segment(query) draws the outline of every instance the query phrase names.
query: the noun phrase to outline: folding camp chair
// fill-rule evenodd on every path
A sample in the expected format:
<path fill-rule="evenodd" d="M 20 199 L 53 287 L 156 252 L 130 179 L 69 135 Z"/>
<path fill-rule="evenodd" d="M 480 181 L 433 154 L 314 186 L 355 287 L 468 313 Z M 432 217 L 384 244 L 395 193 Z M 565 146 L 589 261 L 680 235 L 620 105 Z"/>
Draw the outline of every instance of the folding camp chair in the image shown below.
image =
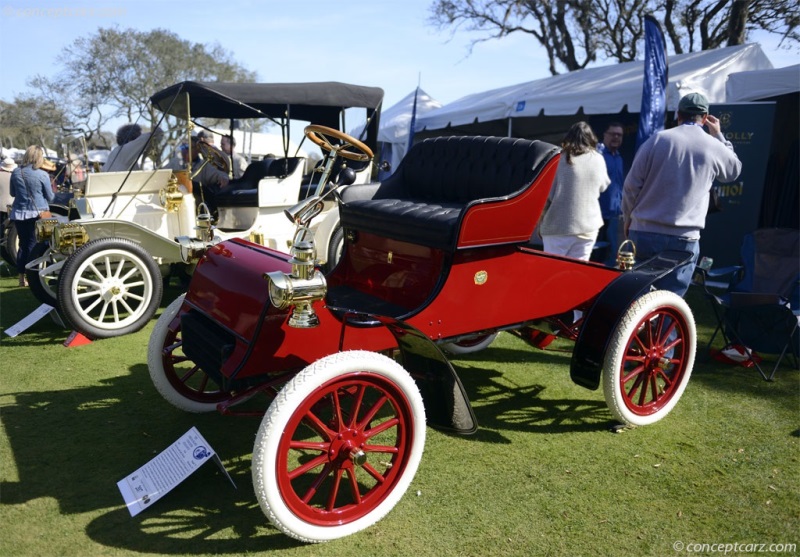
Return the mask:
<path fill-rule="evenodd" d="M 724 338 L 726 347 L 737 344 L 745 348 L 739 352 L 747 365 L 756 367 L 764 380 L 772 380 L 784 357 L 789 353 L 797 369 L 800 350 L 800 333 L 798 326 L 800 311 L 800 231 L 792 229 L 771 228 L 757 230 L 744 237 L 740 253 L 742 265 L 714 270 L 705 270 L 698 268 L 698 278 L 710 302 L 717 320 L 717 326 L 708 344 L 709 350 L 718 333 Z M 760 366 L 760 359 L 755 352 L 779 355 L 772 372 L 768 374 Z M 728 276 L 727 289 L 723 292 L 716 292 L 708 286 Z"/>

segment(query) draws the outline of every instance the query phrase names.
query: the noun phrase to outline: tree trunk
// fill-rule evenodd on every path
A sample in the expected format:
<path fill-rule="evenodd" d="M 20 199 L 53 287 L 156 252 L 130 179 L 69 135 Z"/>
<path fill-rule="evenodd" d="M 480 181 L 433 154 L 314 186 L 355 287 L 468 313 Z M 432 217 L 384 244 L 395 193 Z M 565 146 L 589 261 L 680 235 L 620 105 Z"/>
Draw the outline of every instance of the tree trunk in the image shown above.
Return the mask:
<path fill-rule="evenodd" d="M 747 24 L 750 0 L 734 0 L 731 7 L 730 16 L 728 24 L 728 39 L 727 46 L 731 46 L 745 44 L 746 36 L 746 24 Z"/>

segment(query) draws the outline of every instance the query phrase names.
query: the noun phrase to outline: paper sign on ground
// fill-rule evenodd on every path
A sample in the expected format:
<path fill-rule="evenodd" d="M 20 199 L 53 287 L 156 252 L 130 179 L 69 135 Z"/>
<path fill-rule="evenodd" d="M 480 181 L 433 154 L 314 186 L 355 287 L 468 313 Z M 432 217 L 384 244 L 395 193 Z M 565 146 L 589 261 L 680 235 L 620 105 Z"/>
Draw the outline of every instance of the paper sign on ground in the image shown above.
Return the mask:
<path fill-rule="evenodd" d="M 38 308 L 17 323 L 6 329 L 5 332 L 9 337 L 15 337 L 40 320 L 54 309 L 54 307 L 47 304 L 41 304 Z"/>
<path fill-rule="evenodd" d="M 117 483 L 131 516 L 135 516 L 150 506 L 189 476 L 208 460 L 213 458 L 231 482 L 233 482 L 212 448 L 195 427 L 192 428 L 166 449 L 142 467 Z"/>

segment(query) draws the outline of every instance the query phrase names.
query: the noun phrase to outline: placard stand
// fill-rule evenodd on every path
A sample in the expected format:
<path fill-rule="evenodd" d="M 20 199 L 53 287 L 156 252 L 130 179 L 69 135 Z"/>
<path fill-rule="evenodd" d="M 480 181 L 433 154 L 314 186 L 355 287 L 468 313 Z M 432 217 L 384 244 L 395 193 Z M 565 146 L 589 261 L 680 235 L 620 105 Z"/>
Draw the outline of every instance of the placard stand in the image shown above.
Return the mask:
<path fill-rule="evenodd" d="M 28 315 L 18 322 L 5 330 L 6 334 L 11 337 L 15 337 L 17 336 L 39 321 L 55 309 L 54 307 L 47 304 L 42 304 Z"/>
<path fill-rule="evenodd" d="M 42 304 L 28 315 L 18 322 L 5 330 L 6 334 L 11 337 L 17 336 L 48 315 L 56 325 L 62 328 L 66 328 L 66 325 L 54 307 L 47 304 Z M 72 331 L 62 345 L 66 347 L 76 347 L 91 344 L 92 340 L 77 331 Z"/>
<path fill-rule="evenodd" d="M 166 449 L 143 466 L 116 484 L 132 517 L 143 511 L 183 481 L 209 459 L 213 460 L 235 488 L 235 483 L 212 448 L 195 427 L 192 428 Z"/>

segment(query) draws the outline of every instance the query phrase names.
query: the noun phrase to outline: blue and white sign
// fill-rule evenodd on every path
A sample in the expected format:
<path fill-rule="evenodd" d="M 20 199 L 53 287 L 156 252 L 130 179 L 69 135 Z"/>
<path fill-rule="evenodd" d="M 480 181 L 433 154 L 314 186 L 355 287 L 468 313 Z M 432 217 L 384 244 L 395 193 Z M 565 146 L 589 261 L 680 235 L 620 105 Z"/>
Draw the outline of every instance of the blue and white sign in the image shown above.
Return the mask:
<path fill-rule="evenodd" d="M 233 485 L 233 482 L 215 452 L 194 426 L 189 431 L 145 465 L 117 483 L 119 489 L 131 516 L 135 516 L 150 506 L 184 480 L 209 459 L 213 459 Z"/>

